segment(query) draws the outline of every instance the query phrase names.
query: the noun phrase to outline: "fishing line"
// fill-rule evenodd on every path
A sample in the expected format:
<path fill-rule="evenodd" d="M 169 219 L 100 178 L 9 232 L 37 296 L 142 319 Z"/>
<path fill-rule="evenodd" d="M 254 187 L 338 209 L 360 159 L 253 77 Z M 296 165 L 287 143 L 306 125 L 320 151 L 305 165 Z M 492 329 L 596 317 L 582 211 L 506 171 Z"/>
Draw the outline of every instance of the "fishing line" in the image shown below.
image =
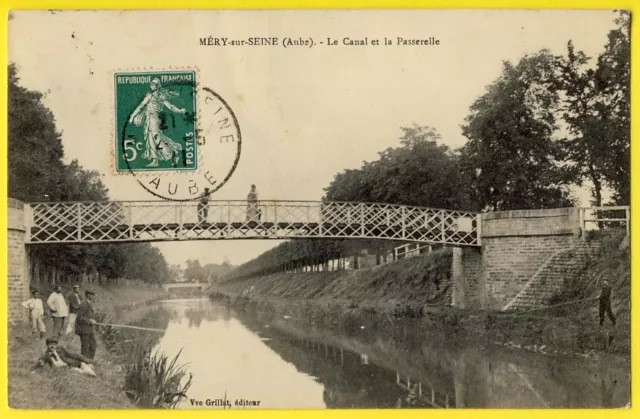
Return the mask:
<path fill-rule="evenodd" d="M 125 325 L 112 324 L 100 323 L 96 323 L 94 324 L 101 325 L 114 327 L 127 328 L 140 330 L 151 331 L 160 332 L 164 333 L 165 331 L 166 330 L 151 328 L 141 327 Z"/>

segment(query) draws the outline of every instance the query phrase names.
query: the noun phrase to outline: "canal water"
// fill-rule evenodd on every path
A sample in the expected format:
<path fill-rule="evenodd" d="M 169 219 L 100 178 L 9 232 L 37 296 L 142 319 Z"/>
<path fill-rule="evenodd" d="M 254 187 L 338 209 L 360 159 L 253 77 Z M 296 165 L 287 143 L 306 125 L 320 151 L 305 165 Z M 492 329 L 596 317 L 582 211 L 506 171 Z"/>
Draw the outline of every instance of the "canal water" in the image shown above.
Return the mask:
<path fill-rule="evenodd" d="M 280 408 L 284 409 L 369 408 L 573 408 L 625 407 L 630 399 L 629 365 L 612 365 L 608 363 L 550 356 L 515 350 L 469 348 L 446 350 L 432 342 L 408 343 L 389 338 L 372 336 L 372 331 L 363 331 L 362 338 L 352 336 L 324 338 L 313 338 L 297 331 L 286 331 L 278 325 L 266 323 L 245 313 L 236 313 L 232 308 L 204 298 L 191 300 L 169 300 L 158 303 L 152 317 L 169 319 L 155 348 L 172 357 L 180 352 L 179 363 L 184 363 L 193 376 L 193 382 L 179 408 Z"/>

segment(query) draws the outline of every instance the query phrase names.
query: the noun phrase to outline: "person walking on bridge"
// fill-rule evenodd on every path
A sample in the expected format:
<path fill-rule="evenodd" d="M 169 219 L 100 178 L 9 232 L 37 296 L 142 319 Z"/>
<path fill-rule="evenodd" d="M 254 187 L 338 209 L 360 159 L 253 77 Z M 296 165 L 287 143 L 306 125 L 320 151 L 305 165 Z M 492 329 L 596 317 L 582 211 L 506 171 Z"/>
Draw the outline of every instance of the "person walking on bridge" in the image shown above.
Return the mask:
<path fill-rule="evenodd" d="M 198 215 L 198 223 L 206 222 L 208 214 L 208 205 L 211 193 L 209 188 L 205 188 L 204 192 L 199 201 L 197 209 Z"/>
<path fill-rule="evenodd" d="M 76 326 L 75 330 L 81 341 L 81 355 L 92 360 L 94 358 L 97 347 L 94 326 L 96 324 L 94 308 L 93 297 L 96 294 L 91 290 L 86 290 L 85 293 L 86 299 L 81 305 L 77 313 Z"/>
<path fill-rule="evenodd" d="M 55 285 L 53 293 L 48 297 L 47 304 L 51 312 L 53 319 L 53 336 L 57 336 L 59 338 L 61 336 L 65 320 L 69 313 L 69 309 L 63 294 L 62 293 L 62 285 Z"/>
<path fill-rule="evenodd" d="M 616 320 L 611 308 L 611 293 L 612 289 L 608 281 L 604 280 L 602 284 L 601 290 L 599 298 L 599 318 L 600 326 L 602 326 L 604 322 L 605 316 L 605 312 L 609 318 L 614 326 L 616 325 Z"/>
<path fill-rule="evenodd" d="M 256 185 L 252 183 L 250 191 L 247 197 L 248 204 L 247 205 L 247 211 L 246 218 L 248 222 L 259 221 L 260 216 L 258 204 L 258 194 L 256 190 Z"/>

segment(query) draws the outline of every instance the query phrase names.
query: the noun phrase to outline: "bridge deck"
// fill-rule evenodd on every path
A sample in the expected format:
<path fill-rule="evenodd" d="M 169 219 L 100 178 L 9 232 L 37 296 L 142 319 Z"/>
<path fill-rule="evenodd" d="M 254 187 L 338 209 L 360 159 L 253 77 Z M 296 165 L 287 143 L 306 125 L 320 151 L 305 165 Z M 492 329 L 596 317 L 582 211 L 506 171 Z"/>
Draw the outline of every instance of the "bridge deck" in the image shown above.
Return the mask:
<path fill-rule="evenodd" d="M 428 241 L 434 243 L 448 243 L 437 239 L 443 235 L 442 230 L 413 229 L 404 238 L 400 233 L 400 229 L 383 225 L 330 223 L 321 224 L 317 223 L 259 223 L 255 222 L 245 223 L 222 223 L 145 224 L 106 226 L 82 226 L 79 234 L 77 226 L 68 226 L 61 228 L 31 229 L 31 243 L 64 242 L 75 242 L 148 241 L 188 240 L 259 238 L 283 239 L 316 237 L 321 238 L 371 238 L 425 242 L 424 236 L 429 232 L 435 237 Z M 460 246 L 469 246 L 476 245 L 474 236 L 452 230 L 443 232 L 449 241 L 454 240 Z M 370 233 L 366 235 L 359 235 L 363 227 Z M 319 232 L 322 229 L 322 234 L 309 234 L 314 231 Z"/>

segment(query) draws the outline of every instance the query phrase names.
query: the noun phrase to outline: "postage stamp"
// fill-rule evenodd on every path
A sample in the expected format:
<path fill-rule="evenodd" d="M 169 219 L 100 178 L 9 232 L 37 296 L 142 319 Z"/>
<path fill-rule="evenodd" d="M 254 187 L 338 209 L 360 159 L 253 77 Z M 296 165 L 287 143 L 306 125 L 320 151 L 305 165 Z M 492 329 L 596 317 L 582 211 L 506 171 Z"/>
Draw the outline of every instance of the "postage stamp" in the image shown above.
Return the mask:
<path fill-rule="evenodd" d="M 115 73 L 115 113 L 117 131 L 122 133 L 115 142 L 115 164 L 117 172 L 136 172 L 194 170 L 198 168 L 198 154 L 196 124 L 196 76 L 195 71 Z"/>
<path fill-rule="evenodd" d="M 146 191 L 155 196 L 170 200 L 185 201 L 197 199 L 206 191 L 210 194 L 221 188 L 232 175 L 239 161 L 242 141 L 239 123 L 232 109 L 222 97 L 211 88 L 198 84 L 197 69 L 114 72 L 114 111 L 115 125 L 113 166 L 116 174 L 133 176 Z"/>

